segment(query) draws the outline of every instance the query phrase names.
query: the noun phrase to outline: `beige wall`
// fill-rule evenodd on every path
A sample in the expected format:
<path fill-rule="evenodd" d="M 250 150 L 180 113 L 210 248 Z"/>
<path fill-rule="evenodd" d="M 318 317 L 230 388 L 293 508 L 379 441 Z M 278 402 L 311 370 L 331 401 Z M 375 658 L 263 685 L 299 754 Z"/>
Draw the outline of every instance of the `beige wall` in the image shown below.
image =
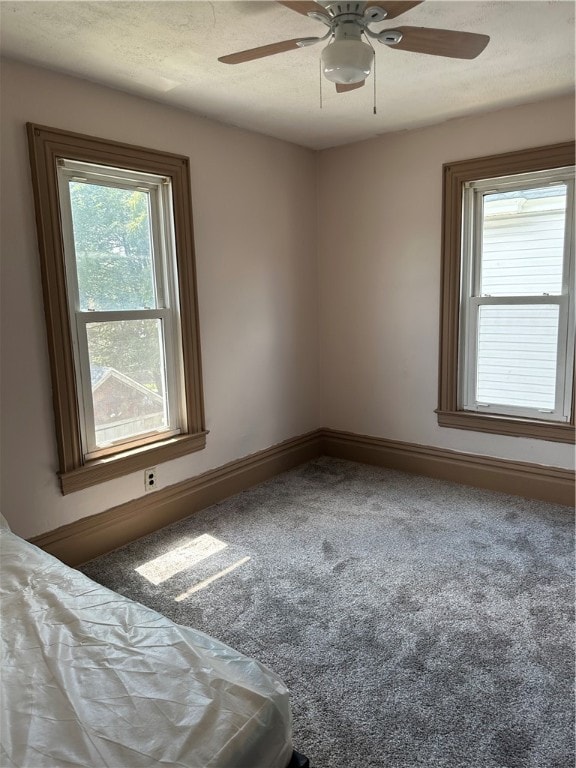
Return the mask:
<path fill-rule="evenodd" d="M 191 161 L 205 400 L 209 434 L 207 450 L 159 466 L 159 486 L 170 485 L 312 429 L 324 426 L 406 441 L 564 467 L 572 467 L 572 450 L 565 445 L 437 428 L 436 419 L 442 162 L 570 139 L 574 135 L 572 99 L 563 99 L 511 109 L 314 154 L 293 145 L 226 126 L 120 92 L 20 64 L 5 62 L 2 67 L 2 243 L 2 510 L 17 533 L 30 537 L 143 495 L 143 472 L 62 497 L 56 479 L 57 460 L 32 196 L 24 125 L 27 121 L 189 155 Z"/>
<path fill-rule="evenodd" d="M 440 278 L 442 163 L 574 139 L 574 100 L 565 98 L 513 108 L 419 130 L 385 135 L 376 139 L 323 152 L 320 157 L 319 224 L 321 396 L 321 422 L 325 426 L 392 439 L 562 467 L 573 467 L 573 448 L 564 444 L 491 435 L 437 427 L 434 411 L 437 401 Z"/>
<path fill-rule="evenodd" d="M 159 466 L 159 486 L 172 484 L 318 427 L 317 380 L 316 159 L 314 153 L 289 144 L 223 125 L 83 81 L 10 62 L 2 64 L 2 392 L 2 512 L 17 532 L 30 537 L 142 495 L 144 483 L 142 472 L 64 497 L 59 492 L 55 474 L 57 463 L 39 267 L 25 129 L 26 121 L 184 154 L 190 156 L 198 275 L 200 320 L 208 442 L 206 450 Z"/>

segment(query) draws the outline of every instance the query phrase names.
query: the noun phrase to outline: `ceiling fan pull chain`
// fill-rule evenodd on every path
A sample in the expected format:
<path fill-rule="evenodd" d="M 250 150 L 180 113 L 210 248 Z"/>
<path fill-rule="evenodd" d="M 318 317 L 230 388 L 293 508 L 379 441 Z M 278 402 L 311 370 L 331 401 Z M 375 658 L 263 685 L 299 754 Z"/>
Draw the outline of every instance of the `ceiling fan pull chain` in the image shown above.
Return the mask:
<path fill-rule="evenodd" d="M 322 61 L 320 59 L 319 64 L 319 93 L 320 109 L 323 109 L 322 90 L 323 69 L 322 65 Z"/>
<path fill-rule="evenodd" d="M 375 115 L 377 114 L 376 99 L 376 82 L 377 70 L 376 55 L 374 55 L 373 66 L 373 114 Z"/>
<path fill-rule="evenodd" d="M 376 88 L 377 66 L 377 61 L 376 52 L 369 37 L 365 35 L 365 39 L 372 49 L 373 53 L 372 73 L 373 77 L 373 114 L 376 115 L 377 114 L 376 101 Z"/>

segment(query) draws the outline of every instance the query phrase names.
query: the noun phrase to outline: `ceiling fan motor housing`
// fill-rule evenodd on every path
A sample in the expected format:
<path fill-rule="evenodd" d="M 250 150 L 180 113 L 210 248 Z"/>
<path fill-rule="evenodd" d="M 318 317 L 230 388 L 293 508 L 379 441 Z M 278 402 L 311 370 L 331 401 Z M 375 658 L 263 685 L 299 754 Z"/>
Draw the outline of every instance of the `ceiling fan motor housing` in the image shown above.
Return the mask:
<path fill-rule="evenodd" d="M 323 6 L 328 14 L 333 18 L 346 14 L 353 14 L 360 17 L 363 15 L 366 3 L 360 0 L 320 0 L 319 5 Z"/>

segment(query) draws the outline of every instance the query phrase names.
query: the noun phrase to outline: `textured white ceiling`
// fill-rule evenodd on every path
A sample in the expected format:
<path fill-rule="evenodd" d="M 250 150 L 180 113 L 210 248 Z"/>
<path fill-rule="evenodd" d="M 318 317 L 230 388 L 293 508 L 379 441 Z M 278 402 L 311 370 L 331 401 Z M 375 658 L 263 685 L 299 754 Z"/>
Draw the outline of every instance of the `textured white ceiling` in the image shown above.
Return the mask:
<path fill-rule="evenodd" d="M 322 45 L 297 50 L 234 66 L 218 63 L 218 56 L 290 38 L 321 35 L 325 28 L 319 23 L 268 0 L 253 2 L 142 0 L 119 2 L 112 0 L 33 1 L 0 2 L 2 55 L 71 74 L 193 111 L 202 115 L 313 148 L 324 148 L 360 140 L 391 131 L 427 125 L 467 114 L 574 92 L 575 4 L 570 0 L 499 0 L 495 1 L 463 0 L 452 2 L 429 0 L 393 21 L 379 25 L 375 29 L 409 25 L 436 27 L 487 34 L 492 38 L 486 50 L 475 60 L 465 61 L 395 50 L 376 43 L 376 116 L 373 112 L 374 82 L 371 77 L 363 89 L 336 95 L 333 84 L 322 81 L 322 109 L 320 105 L 319 57 Z"/>

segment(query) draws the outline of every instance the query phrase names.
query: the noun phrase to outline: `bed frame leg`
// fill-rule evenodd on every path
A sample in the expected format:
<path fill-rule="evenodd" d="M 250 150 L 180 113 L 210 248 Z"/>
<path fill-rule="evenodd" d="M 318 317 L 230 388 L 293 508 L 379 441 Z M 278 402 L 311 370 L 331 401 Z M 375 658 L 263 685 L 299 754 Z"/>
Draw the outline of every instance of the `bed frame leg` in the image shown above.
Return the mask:
<path fill-rule="evenodd" d="M 299 753 L 294 750 L 292 756 L 290 763 L 288 764 L 287 768 L 310 768 L 310 764 L 308 759 L 303 755 Z"/>

